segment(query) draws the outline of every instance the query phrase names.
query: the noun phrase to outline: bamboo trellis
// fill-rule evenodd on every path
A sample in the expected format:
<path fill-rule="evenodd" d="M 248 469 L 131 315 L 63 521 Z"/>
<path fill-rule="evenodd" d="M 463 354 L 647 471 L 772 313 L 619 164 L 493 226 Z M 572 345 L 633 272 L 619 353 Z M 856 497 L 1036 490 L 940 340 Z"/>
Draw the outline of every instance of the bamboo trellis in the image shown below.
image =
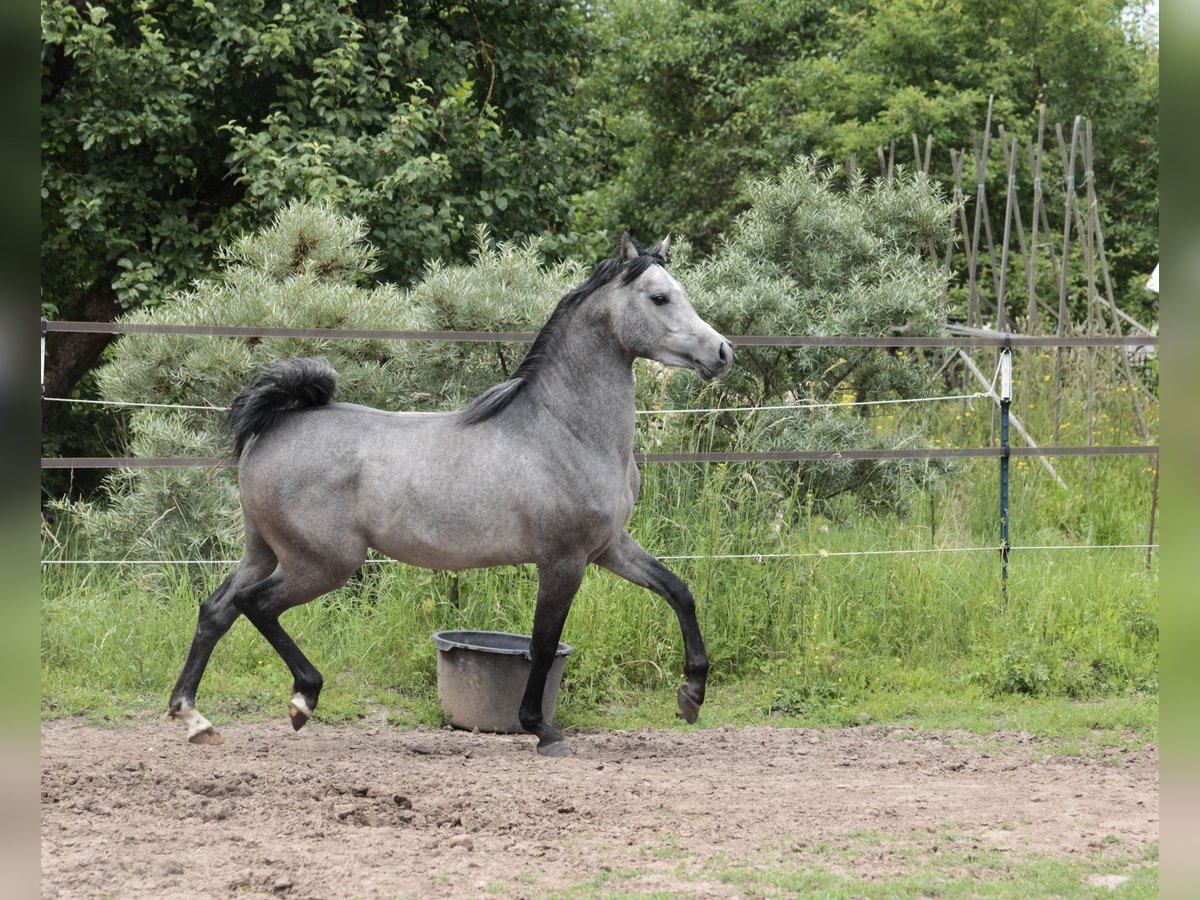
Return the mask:
<path fill-rule="evenodd" d="M 1056 143 L 1058 168 L 1052 172 L 1053 146 L 1048 154 L 1045 105 L 1039 111 L 1037 137 L 1022 145 L 999 124 L 995 128 L 1005 174 L 1004 207 L 1000 241 L 993 233 L 987 178 L 993 140 L 992 101 L 990 97 L 982 133 L 972 133 L 970 150 L 949 148 L 955 235 L 942 248 L 926 247 L 929 256 L 944 265 L 951 280 L 959 279 L 966 289 L 966 325 L 970 328 L 986 326 L 1005 331 L 1063 336 L 1105 334 L 1120 336 L 1155 333 L 1117 307 L 1104 241 L 1102 219 L 1094 175 L 1094 147 L 1091 121 L 1076 115 L 1068 131 L 1056 123 L 1051 139 Z M 1104 367 L 1128 388 L 1135 427 L 1143 440 L 1148 433 L 1141 397 L 1145 390 L 1125 351 L 1084 350 L 1089 443 L 1092 437 L 1097 405 L 1096 380 Z M 1055 348 L 1049 374 L 1054 379 L 1054 442 L 1062 421 L 1061 395 L 1069 349 Z M 932 134 L 922 142 L 916 133 L 911 134 L 913 167 L 928 176 L 934 149 Z M 881 176 L 890 181 L 897 167 L 896 141 L 876 150 Z M 1055 296 L 1044 296 L 1045 284 L 1037 278 L 1043 260 L 1048 263 Z M 858 157 L 853 153 L 845 168 L 849 177 L 858 177 Z M 1080 304 L 1071 304 L 1073 292 L 1084 291 L 1083 314 L 1075 320 Z M 976 175 L 973 193 L 964 185 L 968 170 Z M 1051 219 L 1061 215 L 1061 226 L 1053 229 Z"/>

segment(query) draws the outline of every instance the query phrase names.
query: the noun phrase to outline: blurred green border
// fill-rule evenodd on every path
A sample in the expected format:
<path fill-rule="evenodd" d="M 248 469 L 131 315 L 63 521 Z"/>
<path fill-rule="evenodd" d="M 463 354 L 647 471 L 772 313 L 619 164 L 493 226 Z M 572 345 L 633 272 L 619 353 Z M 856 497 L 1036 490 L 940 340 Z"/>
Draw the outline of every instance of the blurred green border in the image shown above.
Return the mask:
<path fill-rule="evenodd" d="M 1200 334 L 1200 175 L 1194 155 L 1200 140 L 1200 120 L 1197 116 L 1197 87 L 1200 83 L 1200 4 L 1187 0 L 1161 3 L 1161 129 L 1160 217 L 1161 255 L 1167 259 L 1161 271 L 1162 372 L 1162 425 L 1161 532 L 1165 545 L 1161 555 L 1162 623 L 1161 633 L 1162 691 L 1162 885 L 1164 896 L 1190 896 L 1200 882 L 1200 859 L 1194 851 L 1200 838 L 1200 715 L 1200 698 L 1193 693 L 1200 671 L 1196 642 L 1200 629 L 1200 556 L 1195 553 L 1200 535 L 1200 422 L 1194 390 L 1200 382 L 1200 356 L 1193 345 Z"/>

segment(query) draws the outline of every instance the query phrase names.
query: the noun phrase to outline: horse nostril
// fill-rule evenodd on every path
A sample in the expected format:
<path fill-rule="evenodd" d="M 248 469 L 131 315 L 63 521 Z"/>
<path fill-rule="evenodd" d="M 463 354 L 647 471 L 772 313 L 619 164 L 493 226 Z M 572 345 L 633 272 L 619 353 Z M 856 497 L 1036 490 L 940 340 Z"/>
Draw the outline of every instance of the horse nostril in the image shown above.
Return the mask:
<path fill-rule="evenodd" d="M 723 342 L 719 345 L 718 354 L 719 360 L 724 363 L 729 361 L 731 354 L 731 348 L 728 342 Z"/>

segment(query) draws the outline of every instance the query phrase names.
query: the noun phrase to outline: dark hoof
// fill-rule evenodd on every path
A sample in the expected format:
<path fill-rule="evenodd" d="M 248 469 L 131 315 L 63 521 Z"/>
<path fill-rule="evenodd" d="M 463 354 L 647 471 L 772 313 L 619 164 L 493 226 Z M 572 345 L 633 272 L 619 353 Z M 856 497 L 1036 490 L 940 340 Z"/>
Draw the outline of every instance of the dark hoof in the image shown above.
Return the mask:
<path fill-rule="evenodd" d="M 223 739 L 215 729 L 216 728 L 210 727 L 193 735 L 188 738 L 189 742 L 198 745 L 218 745 L 223 744 Z"/>
<path fill-rule="evenodd" d="M 571 751 L 564 741 L 560 740 L 554 742 L 538 745 L 537 750 L 538 754 L 543 756 L 556 758 L 563 757 L 567 757 L 572 755 Z"/>
<path fill-rule="evenodd" d="M 683 685 L 678 689 L 677 696 L 677 701 L 680 714 L 688 724 L 693 724 L 697 721 L 700 709 L 701 703 L 695 700 L 688 691 L 688 685 Z"/>

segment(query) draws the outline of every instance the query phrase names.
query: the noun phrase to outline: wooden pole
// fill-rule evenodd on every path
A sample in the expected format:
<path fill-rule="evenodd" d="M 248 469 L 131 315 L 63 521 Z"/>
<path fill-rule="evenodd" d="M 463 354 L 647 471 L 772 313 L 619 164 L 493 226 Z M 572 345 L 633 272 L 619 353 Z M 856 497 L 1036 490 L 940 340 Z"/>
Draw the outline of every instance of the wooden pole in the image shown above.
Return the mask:
<path fill-rule="evenodd" d="M 1040 317 L 1037 312 L 1038 304 L 1036 280 L 1038 221 L 1038 212 L 1042 205 L 1041 163 L 1045 118 L 1045 104 L 1039 104 L 1038 149 L 1035 157 L 1031 144 L 1030 149 L 1031 161 L 1033 165 L 1033 208 L 1031 212 L 1031 229 L 1029 263 L 1027 267 L 1027 330 L 1032 334 L 1038 334 L 1040 330 Z"/>
<path fill-rule="evenodd" d="M 1058 260 L 1051 237 L 1053 231 L 1049 224 L 1044 191 L 1042 191 L 1039 206 L 1039 219 L 1042 229 L 1047 235 L 1045 245 L 1051 265 L 1051 271 L 1052 281 L 1057 285 L 1060 275 Z M 1042 159 L 1043 155 L 1042 148 L 1039 147 L 1037 157 L 1037 165 L 1039 176 L 1042 170 Z M 1057 320 L 1057 311 L 1043 304 L 1043 308 L 1048 309 L 1051 315 Z M 1031 163 L 1033 159 L 1031 147 Z"/>
<path fill-rule="evenodd" d="M 993 98 L 989 97 L 981 154 L 976 134 L 972 134 L 972 143 L 975 161 L 977 189 L 973 231 L 971 237 L 971 250 L 968 259 L 969 288 L 968 299 L 968 327 L 977 327 L 981 324 L 979 312 L 980 302 L 977 267 L 980 233 L 983 216 L 986 205 L 985 183 L 986 173 L 986 159 L 991 127 L 991 119 Z"/>
<path fill-rule="evenodd" d="M 1026 270 L 1029 281 L 1027 288 L 1027 296 L 1028 300 L 1026 316 L 1031 334 L 1041 333 L 1041 317 L 1037 315 L 1039 309 L 1051 320 L 1057 321 L 1057 311 L 1046 303 L 1038 294 L 1036 280 L 1036 272 L 1038 256 L 1040 249 L 1038 242 L 1038 224 L 1046 222 L 1046 217 L 1040 174 L 1034 176 L 1035 194 L 1032 206 L 1031 218 L 1032 224 L 1028 249 L 1028 264 Z M 1058 277 L 1057 258 L 1050 243 L 1043 242 L 1050 255 L 1052 279 L 1057 283 Z M 1032 168 L 1034 166 L 1035 154 L 1031 143 L 1026 145 L 1026 152 Z M 1018 204 L 1016 217 L 1018 225 L 1018 238 L 1022 235 L 1024 230 L 1021 224 Z M 1040 159 L 1035 170 L 1040 172 Z M 1043 231 L 1049 232 L 1049 227 L 1043 227 Z M 1026 252 L 1023 245 L 1022 253 Z"/>
<path fill-rule="evenodd" d="M 973 151 L 975 155 L 977 188 L 976 201 L 975 230 L 973 236 L 973 252 L 978 260 L 980 254 L 979 241 L 979 230 L 982 223 L 983 234 L 986 241 L 988 257 L 991 265 L 993 294 L 998 293 L 999 285 L 998 279 L 999 275 L 994 249 L 986 190 L 986 173 L 990 150 L 991 103 L 990 100 L 986 126 L 987 130 L 980 141 L 974 132 L 972 138 Z M 976 310 L 979 311 L 979 300 L 992 305 L 978 290 L 978 274 L 976 280 Z"/>
<path fill-rule="evenodd" d="M 1067 303 L 1067 273 L 1070 250 L 1071 224 L 1075 194 L 1075 163 L 1081 117 L 1076 116 L 1073 125 L 1068 164 L 1064 172 L 1065 186 L 1063 234 L 1059 288 L 1059 318 L 1056 335 L 1060 337 L 1065 337 L 1069 318 L 1069 311 Z M 1055 409 L 1053 442 L 1057 444 L 1061 427 L 1061 409 L 1063 374 L 1063 356 L 1061 347 L 1056 347 L 1054 377 Z M 1056 129 L 1062 144 L 1062 126 L 1057 124 Z"/>
<path fill-rule="evenodd" d="M 1012 141 L 1012 152 L 1005 151 L 1007 174 L 1007 184 L 999 282 L 997 297 L 997 330 L 1003 332 L 1009 331 L 1006 306 L 1007 276 L 1012 217 L 1014 213 L 1016 186 L 1016 176 L 1017 142 L 1015 137 Z"/>
<path fill-rule="evenodd" d="M 1119 335 L 1121 331 L 1115 320 L 1122 317 L 1116 306 L 1103 248 L 1094 178 L 1090 140 L 1090 119 L 1080 140 L 1080 150 L 1084 157 L 1086 196 L 1086 216 L 1080 211 L 1077 195 L 1074 207 L 1074 220 L 1076 231 L 1079 235 L 1095 239 L 1094 245 L 1085 240 L 1084 247 L 1088 278 L 1088 324 L 1090 329 L 1094 310 L 1098 323 L 1100 319 L 1099 295 L 1095 292 L 1094 262 L 1097 257 L 1101 260 L 1101 271 L 1104 281 L 1109 310 Z M 1121 353 L 1118 357 L 1121 375 L 1129 386 L 1135 422 L 1139 436 L 1144 440 L 1148 433 L 1137 388 L 1144 389 L 1133 372 L 1127 354 Z M 1058 134 L 1060 159 L 1066 167 L 1069 163 L 1070 155 L 1059 128 Z M 1089 352 L 1089 361 L 1094 355 L 1094 349 Z"/>
<path fill-rule="evenodd" d="M 1119 335 L 1123 333 L 1120 322 L 1122 315 L 1116 305 L 1104 247 L 1102 230 L 1098 208 L 1098 200 L 1094 185 L 1092 131 L 1089 119 L 1085 134 L 1085 182 L 1087 190 L 1087 204 L 1095 241 L 1095 246 L 1105 290 L 1105 297 L 1112 320 L 1112 327 L 1115 334 Z M 1132 407 L 1140 438 L 1146 439 L 1148 432 L 1137 388 L 1139 384 L 1133 373 L 1128 354 L 1118 348 L 1119 358 L 1124 378 L 1130 389 Z"/>
<path fill-rule="evenodd" d="M 1025 233 L 1020 207 L 1019 194 L 1014 190 L 1012 201 L 1012 220 L 1016 228 L 1018 246 L 1027 280 L 1026 330 L 1031 333 L 1036 333 L 1036 290 L 1033 284 L 1031 273 L 1036 253 L 1036 244 L 1031 248 L 1026 244 Z M 1006 170 L 1014 168 L 1017 155 L 1017 141 L 1013 138 L 1011 154 L 1005 139 L 1004 129 L 1002 125 L 997 127 L 1000 135 Z M 1031 306 L 1033 310 L 1032 314 L 1028 311 Z"/>
<path fill-rule="evenodd" d="M 1085 267 L 1087 290 L 1088 334 L 1101 330 L 1103 317 L 1100 309 L 1096 278 L 1096 246 L 1094 224 L 1096 220 L 1094 207 L 1096 199 L 1092 158 L 1091 123 L 1090 119 L 1086 122 L 1082 149 L 1083 153 L 1086 215 L 1084 232 Z M 1085 402 L 1087 421 L 1087 446 L 1093 446 L 1098 403 L 1097 386 L 1097 348 L 1087 348 L 1087 391 Z M 1095 458 L 1088 456 L 1087 461 L 1087 482 L 1090 489 Z M 1116 353 L 1124 358 L 1124 348 L 1116 348 Z"/>

